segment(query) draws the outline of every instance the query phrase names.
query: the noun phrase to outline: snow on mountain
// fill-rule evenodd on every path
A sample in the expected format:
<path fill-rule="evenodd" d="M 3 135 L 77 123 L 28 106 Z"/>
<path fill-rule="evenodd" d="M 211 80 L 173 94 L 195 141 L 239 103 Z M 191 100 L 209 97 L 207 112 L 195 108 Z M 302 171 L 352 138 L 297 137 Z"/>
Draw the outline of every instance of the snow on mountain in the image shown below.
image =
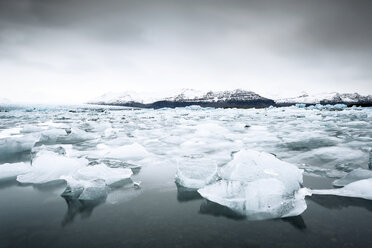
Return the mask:
<path fill-rule="evenodd" d="M 94 103 L 115 104 L 122 104 L 126 103 L 135 102 L 144 104 L 148 104 L 153 102 L 158 101 L 164 98 L 164 97 L 165 96 L 158 93 L 140 92 L 142 93 L 131 91 L 128 91 L 124 92 L 109 92 L 104 94 L 97 98 L 91 100 L 90 103 Z"/>
<path fill-rule="evenodd" d="M 275 100 L 276 103 L 299 103 L 308 104 L 329 103 L 357 103 L 372 102 L 372 95 L 364 96 L 359 95 L 361 94 L 355 93 L 345 93 L 341 94 L 336 92 L 332 92 L 330 93 L 323 93 L 311 95 L 307 94 L 306 93 L 300 96 L 291 98 L 284 98 Z"/>
<path fill-rule="evenodd" d="M 126 92 L 119 93 L 113 92 L 107 93 L 89 102 L 94 103 L 117 104 L 122 104 L 134 102 L 145 104 L 147 104 L 159 101 L 189 102 L 215 102 L 232 100 L 233 101 L 242 101 L 257 100 L 266 99 L 255 93 L 251 91 L 247 91 L 239 89 L 231 91 L 200 91 L 192 89 L 183 89 L 179 92 L 161 93 L 148 93 Z"/>
<path fill-rule="evenodd" d="M 174 97 L 167 98 L 166 100 L 173 101 L 183 101 L 188 102 L 186 101 L 209 102 L 214 102 L 231 100 L 234 101 L 244 101 L 251 100 L 266 99 L 251 91 L 247 91 L 238 89 L 231 91 L 213 91 L 203 92 L 190 89 L 186 89 L 179 94 Z"/>

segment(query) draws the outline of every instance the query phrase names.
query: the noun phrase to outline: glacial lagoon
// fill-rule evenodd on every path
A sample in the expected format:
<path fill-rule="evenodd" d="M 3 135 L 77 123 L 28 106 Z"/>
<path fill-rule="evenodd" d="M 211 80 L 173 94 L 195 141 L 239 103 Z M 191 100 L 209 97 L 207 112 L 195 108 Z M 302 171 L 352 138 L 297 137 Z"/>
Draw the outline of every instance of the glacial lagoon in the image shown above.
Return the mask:
<path fill-rule="evenodd" d="M 372 247 L 370 221 L 372 217 L 372 201 L 368 200 L 371 194 L 370 189 L 355 187 L 348 197 L 340 196 L 340 188 L 334 186 L 335 182 L 357 183 L 368 178 L 359 178 L 357 170 L 369 171 L 372 142 L 372 108 L 295 107 L 256 109 L 220 109 L 193 107 L 156 110 L 84 105 L 80 106 L 39 106 L 4 110 L 0 115 L 0 247 L 211 247 Z M 229 188 L 226 197 L 218 191 L 212 191 L 212 198 L 203 197 L 200 190 L 220 183 L 224 180 L 237 182 L 244 187 L 253 187 L 251 183 L 263 179 L 269 190 L 254 190 L 255 196 L 233 192 L 236 188 Z M 307 189 L 309 194 L 303 196 L 301 212 L 287 216 L 283 208 L 272 205 L 288 206 L 297 191 Z M 255 172 L 256 177 L 242 178 L 241 175 L 252 175 L 249 163 L 266 165 L 262 157 L 268 158 L 270 166 Z M 297 175 L 290 178 L 279 169 L 276 165 L 288 166 Z M 244 172 L 226 174 L 227 168 L 238 169 Z M 234 204 L 230 205 L 213 201 L 216 197 Z M 267 204 L 267 192 L 273 195 Z M 282 184 L 286 186 L 280 191 L 276 190 Z M 276 186 L 270 187 L 273 178 Z"/>

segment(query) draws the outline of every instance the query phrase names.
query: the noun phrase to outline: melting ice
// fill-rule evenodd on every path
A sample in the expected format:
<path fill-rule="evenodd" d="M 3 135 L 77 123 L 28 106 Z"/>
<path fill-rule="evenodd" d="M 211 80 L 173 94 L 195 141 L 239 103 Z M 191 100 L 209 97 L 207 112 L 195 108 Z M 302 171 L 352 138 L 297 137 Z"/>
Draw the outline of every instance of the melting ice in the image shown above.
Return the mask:
<path fill-rule="evenodd" d="M 143 167 L 166 166 L 174 168 L 176 181 L 179 186 L 198 190 L 203 197 L 247 215 L 252 219 L 276 218 L 301 214 L 306 208 L 305 196 L 311 194 L 333 194 L 370 199 L 370 149 L 372 145 L 372 109 L 366 108 L 299 108 L 295 107 L 258 109 L 217 109 L 194 107 L 152 110 L 84 106 L 75 108 L 50 108 L 27 110 L 20 109 L 7 112 L 0 112 L 0 180 L 15 180 L 23 184 L 41 184 L 66 183 L 66 189 L 62 194 L 69 197 L 86 200 L 105 197 L 125 181 L 130 181 L 136 169 Z M 335 179 L 334 184 L 343 188 L 320 191 L 306 189 L 301 186 L 303 173 Z M 143 182 L 142 190 L 146 190 L 146 182 Z"/>

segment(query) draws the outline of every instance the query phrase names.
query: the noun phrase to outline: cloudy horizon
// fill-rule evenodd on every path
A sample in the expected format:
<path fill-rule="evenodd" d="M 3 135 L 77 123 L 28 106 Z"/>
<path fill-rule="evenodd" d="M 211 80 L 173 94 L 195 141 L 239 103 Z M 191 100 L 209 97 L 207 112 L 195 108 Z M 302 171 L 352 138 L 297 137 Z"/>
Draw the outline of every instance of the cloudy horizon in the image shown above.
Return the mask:
<path fill-rule="evenodd" d="M 313 1 L 268 0 L 262 1 L 184 1 L 178 0 L 145 1 L 49 0 L 0 0 L 0 52 L 1 90 L 0 97 L 15 101 L 49 103 L 78 103 L 88 101 L 107 92 L 138 91 L 167 91 L 171 89 L 192 88 L 200 90 L 232 90 L 238 88 L 253 91 L 265 97 L 285 97 L 296 96 L 304 92 L 313 93 L 330 92 L 372 94 L 372 73 L 370 69 L 372 58 L 372 31 L 370 27 L 372 20 L 372 1 L 323 0 Z"/>

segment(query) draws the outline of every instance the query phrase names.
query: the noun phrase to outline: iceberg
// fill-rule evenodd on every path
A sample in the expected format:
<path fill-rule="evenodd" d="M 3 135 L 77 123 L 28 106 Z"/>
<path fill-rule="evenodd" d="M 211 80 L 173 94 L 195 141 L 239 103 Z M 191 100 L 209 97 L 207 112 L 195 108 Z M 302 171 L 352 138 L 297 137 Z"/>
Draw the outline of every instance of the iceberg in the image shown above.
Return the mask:
<path fill-rule="evenodd" d="M 198 190 L 198 191 L 204 198 L 230 208 L 240 214 L 244 214 L 250 219 L 255 220 L 277 218 L 295 216 L 299 215 L 306 210 L 307 206 L 305 200 L 305 196 L 311 193 L 305 188 L 299 190 L 292 195 L 286 194 L 286 190 L 284 185 L 280 180 L 272 178 L 264 178 L 252 182 L 230 181 L 222 180 Z"/>
<path fill-rule="evenodd" d="M 225 166 L 221 168 L 220 173 L 221 178 L 227 180 L 232 181 L 251 182 L 259 179 L 270 178 L 274 178 L 280 180 L 285 185 L 285 192 L 289 193 L 293 193 L 293 191 L 298 190 L 303 181 L 302 176 L 303 170 L 299 169 L 295 166 L 289 163 L 280 160 L 274 155 L 268 153 L 245 149 L 234 154 L 233 159 Z"/>
<path fill-rule="evenodd" d="M 177 171 L 175 178 L 176 183 L 181 186 L 192 189 L 198 189 L 206 185 L 216 181 L 217 177 L 218 177 L 217 172 L 217 164 L 214 160 L 204 159 L 191 159 L 184 161 L 178 166 Z"/>
<path fill-rule="evenodd" d="M 370 179 L 366 179 L 353 182 L 349 184 L 348 184 L 342 188 L 334 189 L 316 190 L 312 190 L 311 192 L 312 194 L 325 195 L 333 195 L 349 197 L 364 198 L 362 199 L 372 200 L 372 178 L 368 178 Z"/>
<path fill-rule="evenodd" d="M 301 188 L 303 170 L 299 169 L 295 166 L 286 162 L 280 160 L 271 154 L 245 149 L 234 154 L 232 161 L 220 169 L 219 176 L 223 179 L 199 189 L 198 191 L 204 198 L 230 208 L 241 214 L 245 214 L 251 219 L 259 219 L 278 218 L 300 215 L 307 207 L 305 200 L 305 196 L 311 193 L 305 188 Z"/>

